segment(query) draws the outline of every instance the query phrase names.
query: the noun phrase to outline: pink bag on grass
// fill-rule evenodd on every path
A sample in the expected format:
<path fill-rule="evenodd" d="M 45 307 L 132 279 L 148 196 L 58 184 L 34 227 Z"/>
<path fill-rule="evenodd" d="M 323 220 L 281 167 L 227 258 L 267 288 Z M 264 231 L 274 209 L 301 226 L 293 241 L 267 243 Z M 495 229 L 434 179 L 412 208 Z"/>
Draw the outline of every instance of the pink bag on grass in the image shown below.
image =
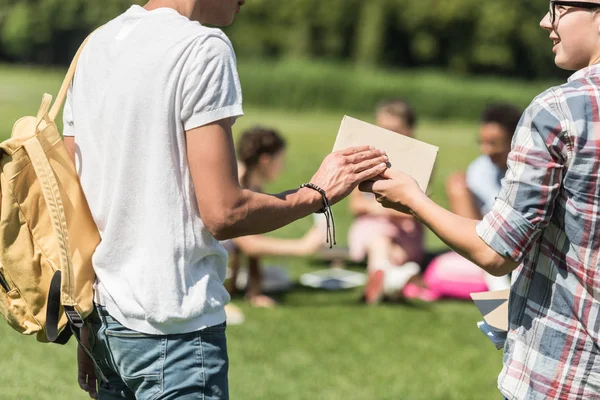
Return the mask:
<path fill-rule="evenodd" d="M 492 290 L 496 290 L 509 287 L 510 283 L 508 277 L 497 278 L 490 275 L 473 263 L 453 251 L 436 257 L 428 266 L 423 278 L 427 288 L 421 288 L 411 283 L 405 287 L 404 294 L 407 298 L 419 298 L 425 301 L 434 301 L 441 298 L 449 298 L 470 300 L 470 293 L 481 292 Z"/>
<path fill-rule="evenodd" d="M 489 290 L 485 278 L 486 272 L 471 262 L 455 252 L 449 252 L 435 258 L 429 265 L 424 276 L 424 280 L 431 294 L 437 298 L 446 297 L 470 300 L 470 294 L 474 292 L 480 292 Z"/>

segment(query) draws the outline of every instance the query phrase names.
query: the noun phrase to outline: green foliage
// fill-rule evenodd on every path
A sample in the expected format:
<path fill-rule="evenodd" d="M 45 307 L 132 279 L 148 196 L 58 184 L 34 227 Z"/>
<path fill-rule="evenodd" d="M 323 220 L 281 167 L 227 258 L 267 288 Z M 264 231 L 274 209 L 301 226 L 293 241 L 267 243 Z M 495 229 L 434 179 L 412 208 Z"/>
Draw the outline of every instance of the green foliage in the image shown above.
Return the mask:
<path fill-rule="evenodd" d="M 481 112 L 488 103 L 501 101 L 514 103 L 524 109 L 536 95 L 557 82 L 545 82 L 529 83 L 505 79 L 469 78 L 431 71 L 386 70 L 370 68 L 355 68 L 350 66 L 323 62 L 287 61 L 276 63 L 270 63 L 258 61 L 243 61 L 238 64 L 242 85 L 245 104 L 256 106 L 295 110 L 333 110 L 349 113 L 372 113 L 375 104 L 384 98 L 402 97 L 411 102 L 419 114 L 428 118 L 477 120 Z"/>
<path fill-rule="evenodd" d="M 226 29 L 236 48 L 240 59 L 257 58 L 332 59 L 361 65 L 394 67 L 427 66 L 449 70 L 455 73 L 488 72 L 529 78 L 556 76 L 547 34 L 537 24 L 547 10 L 547 1 L 499 0 L 495 1 L 463 0 L 249 0 L 232 26 Z M 133 3 L 142 4 L 145 0 L 104 0 L 100 1 L 78 0 L 0 0 L 0 55 L 22 61 L 52 63 L 66 63 L 86 33 L 127 9 Z"/>
<path fill-rule="evenodd" d="M 368 66 L 376 65 L 381 59 L 381 55 L 383 50 L 384 32 L 381 28 L 384 24 L 387 5 L 383 0 L 370 0 L 372 1 L 363 2 L 357 28 L 358 29 L 356 45 L 356 61 L 359 65 Z"/>
<path fill-rule="evenodd" d="M 455 72 L 491 72 L 530 77 L 551 76 L 555 70 L 546 33 L 537 25 L 547 10 L 547 2 L 514 0 L 487 1 L 475 0 L 350 0 L 332 1 L 304 0 L 255 0 L 249 3 L 231 28 L 227 29 L 241 58 L 272 56 L 284 57 L 298 52 L 297 46 L 302 48 L 301 55 L 313 58 L 324 57 L 351 61 L 359 65 L 380 65 L 397 67 L 423 65 L 449 69 Z"/>
<path fill-rule="evenodd" d="M 31 52 L 33 37 L 33 31 L 32 22 L 30 16 L 31 12 L 30 7 L 27 3 L 18 3 L 8 10 L 5 17 L 2 26 L 1 34 L 0 38 L 7 51 L 24 59 L 28 58 Z"/>
<path fill-rule="evenodd" d="M 126 10 L 132 3 L 142 4 L 143 0 L 104 0 L 100 1 L 78 0 L 0 0 L 0 57 L 4 56 L 19 61 L 39 63 L 67 63 L 87 33 Z"/>

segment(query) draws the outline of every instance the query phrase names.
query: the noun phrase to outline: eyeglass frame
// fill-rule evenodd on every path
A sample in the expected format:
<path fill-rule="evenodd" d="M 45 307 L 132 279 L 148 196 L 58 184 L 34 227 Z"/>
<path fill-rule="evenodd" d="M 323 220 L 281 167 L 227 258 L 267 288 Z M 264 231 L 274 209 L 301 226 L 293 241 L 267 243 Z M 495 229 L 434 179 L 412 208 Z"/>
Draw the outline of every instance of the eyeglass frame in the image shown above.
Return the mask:
<path fill-rule="evenodd" d="M 600 3 L 593 3 L 577 1 L 549 0 L 549 12 L 551 25 L 554 26 L 556 19 L 556 6 L 567 6 L 586 9 L 588 10 L 592 10 L 600 7 Z"/>

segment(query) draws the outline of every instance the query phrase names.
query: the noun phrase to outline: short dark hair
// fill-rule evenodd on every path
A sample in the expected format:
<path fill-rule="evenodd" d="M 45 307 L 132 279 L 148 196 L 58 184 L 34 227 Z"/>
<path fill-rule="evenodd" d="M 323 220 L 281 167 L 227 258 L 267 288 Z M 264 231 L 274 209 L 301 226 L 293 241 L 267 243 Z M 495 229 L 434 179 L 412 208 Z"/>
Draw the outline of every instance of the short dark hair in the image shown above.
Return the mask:
<path fill-rule="evenodd" d="M 286 147 L 285 139 L 275 129 L 257 126 L 243 132 L 237 144 L 237 149 L 238 159 L 249 169 L 254 167 L 258 164 L 261 155 L 265 154 L 270 155 L 274 155 Z"/>
<path fill-rule="evenodd" d="M 406 125 L 410 128 L 414 128 L 417 122 L 417 119 L 415 111 L 411 105 L 405 100 L 400 98 L 393 98 L 389 99 L 386 99 L 378 103 L 376 107 L 376 114 L 384 113 L 387 114 L 392 115 L 403 120 Z"/>
<path fill-rule="evenodd" d="M 482 115 L 481 120 L 482 123 L 495 123 L 499 125 L 503 128 L 510 138 L 512 138 L 515 132 L 522 115 L 521 109 L 509 103 L 495 103 L 487 106 Z"/>

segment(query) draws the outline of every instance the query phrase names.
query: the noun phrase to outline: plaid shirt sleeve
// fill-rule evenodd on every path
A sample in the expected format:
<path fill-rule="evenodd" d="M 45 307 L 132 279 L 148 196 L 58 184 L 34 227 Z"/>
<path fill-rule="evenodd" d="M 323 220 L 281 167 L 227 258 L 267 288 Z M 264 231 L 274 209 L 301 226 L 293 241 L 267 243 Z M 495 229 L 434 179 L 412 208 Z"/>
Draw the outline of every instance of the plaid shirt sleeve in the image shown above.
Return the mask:
<path fill-rule="evenodd" d="M 567 151 L 565 120 L 561 115 L 557 97 L 550 91 L 537 97 L 524 112 L 513 139 L 511 152 L 508 159 L 508 170 L 502 184 L 502 189 L 491 210 L 477 226 L 478 235 L 493 249 L 499 254 L 512 259 L 517 262 L 521 262 L 542 231 L 548 224 L 552 216 L 555 200 L 560 191 Z"/>

